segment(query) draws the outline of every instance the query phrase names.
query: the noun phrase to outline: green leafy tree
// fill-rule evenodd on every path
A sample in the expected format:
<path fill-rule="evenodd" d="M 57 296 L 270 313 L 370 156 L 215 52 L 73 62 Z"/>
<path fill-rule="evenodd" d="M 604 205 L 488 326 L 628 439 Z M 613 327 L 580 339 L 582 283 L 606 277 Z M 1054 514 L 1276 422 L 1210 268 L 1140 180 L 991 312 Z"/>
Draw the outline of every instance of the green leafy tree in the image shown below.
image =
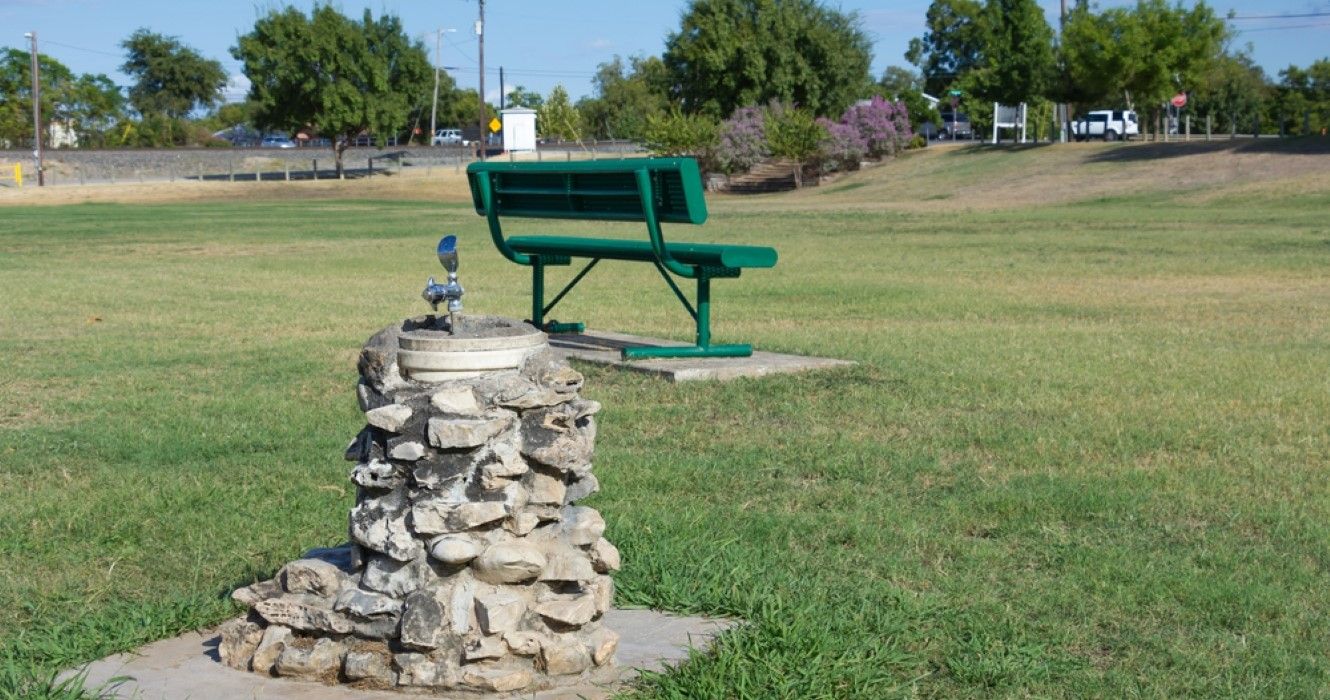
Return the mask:
<path fill-rule="evenodd" d="M 41 82 L 41 112 L 43 131 L 48 134 L 52 124 L 56 123 L 74 132 L 82 145 L 100 145 L 104 131 L 123 117 L 124 100 L 116 86 L 104 75 L 75 75 L 63 64 L 47 55 L 39 54 L 39 70 Z M 0 141 L 16 145 L 31 143 L 33 137 L 30 53 L 19 49 L 10 48 L 0 51 Z"/>
<path fill-rule="evenodd" d="M 664 62 L 685 112 L 705 114 L 714 120 L 730 114 L 739 106 L 766 103 L 773 99 L 793 103 L 822 116 L 835 115 L 864 95 L 871 82 L 868 73 L 872 47 L 856 13 L 844 13 L 828 8 L 816 0 L 692 0 L 684 13 L 680 29 L 667 36 Z"/>
<path fill-rule="evenodd" d="M 938 124 L 942 121 L 934 104 L 925 98 L 921 88 L 923 83 L 921 76 L 908 68 L 897 66 L 888 66 L 879 82 L 876 93 L 891 100 L 903 103 L 908 111 L 910 124 L 913 132 L 919 132 L 922 125 L 926 122 Z"/>
<path fill-rule="evenodd" d="M 343 172 L 343 154 L 353 138 L 368 131 L 383 143 L 387 135 L 405 127 L 412 113 L 428 106 L 433 86 L 433 72 L 423 45 L 408 38 L 398 17 L 384 14 L 376 20 L 367 9 L 359 22 L 351 20 L 329 5 L 316 5 L 309 16 L 294 8 L 274 10 L 257 21 L 252 32 L 240 37 L 231 54 L 243 63 L 245 75 L 251 80 L 250 99 L 256 103 L 255 122 L 264 129 L 294 130 L 308 128 L 332 139 L 338 174 Z"/>
<path fill-rule="evenodd" d="M 981 66 L 988 39 L 983 6 L 979 0 L 933 0 L 925 15 L 926 32 L 923 36 L 910 41 L 904 58 L 921 69 L 923 80 L 923 90 L 939 97 L 967 73 Z"/>
<path fill-rule="evenodd" d="M 1313 134 L 1323 134 L 1330 130 L 1330 59 L 1319 59 L 1303 69 L 1292 65 L 1280 72 L 1280 82 L 1274 88 L 1270 107 L 1272 120 L 1283 120 L 1287 133 L 1300 133 L 1305 125 Z"/>
<path fill-rule="evenodd" d="M 982 100 L 1012 105 L 1022 102 L 1032 103 L 1047 94 L 1055 68 L 1052 30 L 1035 0 L 987 0 L 984 9 L 984 20 L 981 27 L 984 39 L 975 92 Z"/>
<path fill-rule="evenodd" d="M 582 137 L 582 121 L 580 113 L 572 103 L 566 89 L 560 84 L 555 86 L 537 110 L 537 128 L 543 137 L 557 139 L 563 141 L 579 141 Z"/>
<path fill-rule="evenodd" d="M 1229 33 L 1226 22 L 1203 0 L 1190 7 L 1179 4 L 1171 7 L 1165 0 L 1139 0 L 1134 7 L 1110 8 L 1098 13 L 1088 2 L 1080 0 L 1071 12 L 1062 36 L 1063 64 L 1073 87 L 1067 98 L 1086 106 L 1103 106 L 1121 103 L 1150 112 L 1155 112 L 1175 92 L 1196 89 L 1222 56 Z"/>
<path fill-rule="evenodd" d="M 809 161 L 818 151 L 822 142 L 827 135 L 826 129 L 810 111 L 773 101 L 766 109 L 765 132 L 772 155 L 779 158 L 786 158 L 801 163 Z"/>
<path fill-rule="evenodd" d="M 516 108 L 539 109 L 544 101 L 544 97 L 537 92 L 531 91 L 520 85 L 518 85 L 511 90 L 506 97 L 506 102 L 508 107 Z"/>
<path fill-rule="evenodd" d="M 578 101 L 578 107 L 583 116 L 589 134 L 597 138 L 616 138 L 640 140 L 643 136 L 648 118 L 664 114 L 670 107 L 669 91 L 670 79 L 664 63 L 659 57 L 632 56 L 626 64 L 618 55 L 610 61 L 599 65 L 592 81 L 596 96 Z"/>
<path fill-rule="evenodd" d="M 1188 108 L 1198 115 L 1207 115 L 1215 119 L 1215 125 L 1233 132 L 1250 127 L 1254 117 L 1260 114 L 1267 100 L 1268 85 L 1264 72 L 1246 53 L 1224 54 L 1211 65 L 1189 97 Z"/>
<path fill-rule="evenodd" d="M 143 116 L 164 115 L 173 119 L 183 119 L 197 107 L 209 108 L 221 101 L 221 90 L 227 82 L 227 75 L 218 61 L 204 58 L 194 50 L 180 43 L 176 38 L 154 33 L 140 28 L 120 44 L 128 56 L 120 69 L 135 81 L 129 92 L 129 103 Z"/>

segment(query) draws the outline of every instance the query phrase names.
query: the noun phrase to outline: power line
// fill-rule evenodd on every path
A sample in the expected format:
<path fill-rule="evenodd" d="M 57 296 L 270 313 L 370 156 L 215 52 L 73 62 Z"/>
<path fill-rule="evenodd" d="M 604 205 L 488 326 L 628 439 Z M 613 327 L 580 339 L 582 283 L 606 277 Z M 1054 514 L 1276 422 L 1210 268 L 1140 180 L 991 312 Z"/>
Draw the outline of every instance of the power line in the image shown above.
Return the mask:
<path fill-rule="evenodd" d="M 1330 11 L 1325 12 L 1320 12 L 1297 14 L 1271 15 L 1255 15 L 1228 17 L 1227 20 L 1232 21 L 1255 20 L 1282 19 L 1294 19 L 1307 18 L 1330 17 Z"/>
<path fill-rule="evenodd" d="M 1293 30 L 1300 29 L 1326 27 L 1330 27 L 1330 22 L 1322 22 L 1318 23 L 1314 23 L 1254 28 L 1243 29 L 1237 30 L 1237 33 L 1243 34 L 1248 33 L 1267 31 Z"/>
<path fill-rule="evenodd" d="M 44 44 L 58 46 L 64 48 L 77 50 L 95 54 L 120 58 L 123 54 L 114 53 L 72 45 L 46 39 Z"/>

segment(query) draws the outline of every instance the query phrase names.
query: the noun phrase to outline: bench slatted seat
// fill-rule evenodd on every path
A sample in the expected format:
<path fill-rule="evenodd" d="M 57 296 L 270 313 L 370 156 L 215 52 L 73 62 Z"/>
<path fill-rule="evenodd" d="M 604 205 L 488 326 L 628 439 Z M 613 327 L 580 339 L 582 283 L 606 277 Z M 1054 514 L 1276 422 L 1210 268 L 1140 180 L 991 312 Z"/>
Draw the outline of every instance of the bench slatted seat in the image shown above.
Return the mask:
<path fill-rule="evenodd" d="M 468 177 L 476 213 L 486 217 L 495 246 L 508 260 L 532 267 L 532 324 L 549 332 L 582 332 L 585 324 L 545 321 L 550 312 L 602 259 L 652 263 L 695 321 L 697 330 L 694 347 L 635 347 L 622 350 L 625 359 L 653 357 L 738 357 L 751 355 L 750 344 L 717 345 L 710 343 L 710 280 L 738 277 L 744 268 L 772 268 L 778 260 L 774 248 L 759 246 L 665 242 L 661 223 L 702 225 L 708 218 L 697 161 L 689 158 L 641 158 L 607 161 L 529 163 L 477 162 L 468 167 Z M 648 234 L 644 240 L 545 235 L 504 236 L 503 218 L 532 218 L 645 223 Z M 546 305 L 544 301 L 544 268 L 570 265 L 573 258 L 589 259 L 587 265 Z M 690 303 L 671 275 L 697 281 L 696 304 Z"/>

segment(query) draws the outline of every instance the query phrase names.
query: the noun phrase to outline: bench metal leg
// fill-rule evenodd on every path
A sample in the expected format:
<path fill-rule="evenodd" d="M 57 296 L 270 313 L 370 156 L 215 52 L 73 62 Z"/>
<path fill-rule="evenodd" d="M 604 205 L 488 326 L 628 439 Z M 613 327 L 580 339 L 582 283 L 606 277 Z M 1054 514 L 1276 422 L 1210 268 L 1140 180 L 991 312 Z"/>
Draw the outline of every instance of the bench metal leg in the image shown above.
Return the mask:
<path fill-rule="evenodd" d="M 621 357 L 626 360 L 654 358 L 749 357 L 752 353 L 751 345 L 743 344 L 710 345 L 710 278 L 704 274 L 697 277 L 698 285 L 696 309 L 691 308 L 684 297 L 675 289 L 676 293 L 696 320 L 696 345 L 691 347 L 687 346 L 663 347 L 630 347 L 621 349 Z"/>
<path fill-rule="evenodd" d="M 585 329 L 585 324 L 580 322 L 572 323 L 545 322 L 544 317 L 590 269 L 599 259 L 594 260 L 562 291 L 555 298 L 547 308 L 544 303 L 544 270 L 545 264 L 539 257 L 535 257 L 532 264 L 532 316 L 529 322 L 537 328 L 549 333 L 582 333 Z"/>

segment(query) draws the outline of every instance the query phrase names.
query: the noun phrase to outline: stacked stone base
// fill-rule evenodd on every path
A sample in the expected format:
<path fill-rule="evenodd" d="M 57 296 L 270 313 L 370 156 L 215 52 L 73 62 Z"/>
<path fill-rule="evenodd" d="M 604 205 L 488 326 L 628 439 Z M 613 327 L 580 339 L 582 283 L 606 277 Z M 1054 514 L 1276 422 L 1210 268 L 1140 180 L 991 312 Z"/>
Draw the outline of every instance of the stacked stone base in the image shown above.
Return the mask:
<path fill-rule="evenodd" d="M 496 692 L 528 691 L 581 682 L 612 664 L 619 636 L 599 622 L 614 600 L 611 573 L 619 568 L 619 552 L 602 535 L 606 524 L 596 510 L 576 504 L 599 488 L 591 469 L 598 404 L 578 398 L 583 377 L 544 349 L 528 358 L 521 369 L 427 385 L 402 378 L 396 363 L 396 327 L 372 337 L 361 355 L 358 396 L 368 424 L 347 449 L 359 495 L 349 518 L 350 545 L 286 564 L 275 578 L 237 590 L 232 597 L 250 608 L 248 616 L 225 624 L 219 651 L 224 664 L 256 673 L 385 688 L 408 687 Z"/>

